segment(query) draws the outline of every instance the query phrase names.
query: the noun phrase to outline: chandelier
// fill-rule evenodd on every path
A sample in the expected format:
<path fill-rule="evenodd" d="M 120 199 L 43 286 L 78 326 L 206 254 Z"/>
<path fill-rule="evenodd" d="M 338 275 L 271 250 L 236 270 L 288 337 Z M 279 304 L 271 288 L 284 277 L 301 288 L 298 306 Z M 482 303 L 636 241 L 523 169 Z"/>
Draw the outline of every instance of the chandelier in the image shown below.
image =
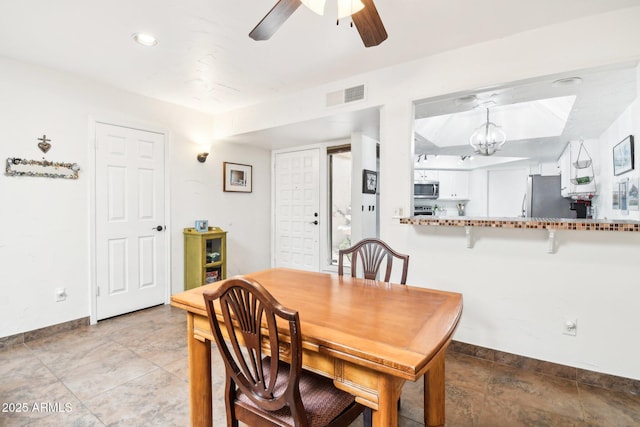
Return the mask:
<path fill-rule="evenodd" d="M 506 141 L 506 135 L 503 130 L 489 119 L 489 108 L 486 108 L 486 122 L 474 130 L 474 131 L 470 137 L 470 146 L 474 149 L 475 153 L 486 156 L 489 156 L 500 150 Z"/>
<path fill-rule="evenodd" d="M 337 0 L 338 8 L 338 20 L 354 14 L 358 12 L 364 8 L 364 5 L 361 0 Z M 324 15 L 326 0 L 300 0 L 304 5 L 314 12 L 320 15 Z"/>

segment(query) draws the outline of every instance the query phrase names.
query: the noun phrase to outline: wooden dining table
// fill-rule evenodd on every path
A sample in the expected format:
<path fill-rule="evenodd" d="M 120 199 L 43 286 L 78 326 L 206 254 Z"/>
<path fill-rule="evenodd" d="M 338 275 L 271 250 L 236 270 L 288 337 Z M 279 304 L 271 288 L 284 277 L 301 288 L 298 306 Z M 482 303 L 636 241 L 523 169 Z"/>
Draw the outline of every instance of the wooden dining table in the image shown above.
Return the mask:
<path fill-rule="evenodd" d="M 457 293 L 322 273 L 280 268 L 274 268 L 244 275 L 262 284 L 283 306 L 299 311 L 303 344 L 303 367 L 332 379 L 336 387 L 353 395 L 358 402 L 372 409 L 372 424 L 376 427 L 396 426 L 398 421 L 398 399 L 405 381 L 416 381 L 424 377 L 424 397 L 425 427 L 445 426 L 445 353 L 462 313 L 462 295 Z M 188 323 L 188 346 L 191 426 L 212 426 L 211 343 L 213 339 L 202 293 L 220 287 L 221 281 L 172 295 L 171 305 L 186 310 Z M 217 419 L 227 414 L 216 414 Z"/>

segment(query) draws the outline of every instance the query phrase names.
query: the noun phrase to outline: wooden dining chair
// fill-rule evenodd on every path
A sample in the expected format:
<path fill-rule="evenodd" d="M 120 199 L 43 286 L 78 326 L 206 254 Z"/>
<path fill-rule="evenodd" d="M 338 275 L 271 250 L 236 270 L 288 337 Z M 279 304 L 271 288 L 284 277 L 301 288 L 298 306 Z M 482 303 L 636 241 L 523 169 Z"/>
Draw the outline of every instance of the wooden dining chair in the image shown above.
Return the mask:
<path fill-rule="evenodd" d="M 302 337 L 298 312 L 284 307 L 260 284 L 250 279 L 236 277 L 228 280 L 215 290 L 204 292 L 204 298 L 212 332 L 225 365 L 226 376 L 225 391 L 225 401 L 228 427 L 238 427 L 238 420 L 250 426 L 272 426 L 319 427 L 323 426 L 346 427 L 362 413 L 364 407 L 355 401 L 353 396 L 334 387 L 332 380 L 302 369 Z M 215 301 L 219 301 L 220 313 L 215 312 Z M 281 354 L 288 354 L 288 363 L 282 360 Z M 278 324 L 287 329 L 278 330 Z"/>
<path fill-rule="evenodd" d="M 401 254 L 393 250 L 390 246 L 380 239 L 374 238 L 368 238 L 360 241 L 348 249 L 339 250 L 338 273 L 341 277 L 344 273 L 344 260 L 347 256 L 351 256 L 351 277 L 357 277 L 361 266 L 363 277 L 366 279 L 377 279 L 381 267 L 385 261 L 386 265 L 383 282 L 390 282 L 394 258 L 399 259 L 402 263 L 402 272 L 400 278 L 400 284 L 406 284 L 409 259 L 409 255 Z M 370 408 L 365 408 L 364 413 L 364 427 L 371 427 L 372 423 L 372 413 Z M 400 409 L 402 400 L 398 399 L 398 409 Z"/>
<path fill-rule="evenodd" d="M 362 268 L 363 277 L 366 279 L 377 279 L 380 268 L 385 260 L 386 262 L 386 267 L 382 281 L 386 282 L 390 281 L 394 257 L 402 261 L 402 270 L 400 283 L 405 285 L 408 271 L 409 255 L 400 254 L 392 249 L 386 243 L 379 239 L 373 238 L 367 238 L 357 243 L 348 249 L 339 250 L 338 271 L 339 276 L 344 274 L 344 257 L 351 256 L 351 277 L 358 277 L 357 271 Z M 357 261 L 360 260 L 360 265 Z"/>

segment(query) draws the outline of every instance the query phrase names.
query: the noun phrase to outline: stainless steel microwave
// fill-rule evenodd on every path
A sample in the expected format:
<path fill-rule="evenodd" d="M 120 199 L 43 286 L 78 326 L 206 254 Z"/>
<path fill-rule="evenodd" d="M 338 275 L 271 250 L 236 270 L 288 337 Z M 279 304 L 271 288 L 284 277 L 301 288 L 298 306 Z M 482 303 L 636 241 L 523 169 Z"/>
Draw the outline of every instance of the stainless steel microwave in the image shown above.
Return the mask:
<path fill-rule="evenodd" d="M 437 199 L 439 196 L 439 181 L 426 181 L 428 182 L 416 183 L 414 185 L 414 198 L 427 199 Z"/>

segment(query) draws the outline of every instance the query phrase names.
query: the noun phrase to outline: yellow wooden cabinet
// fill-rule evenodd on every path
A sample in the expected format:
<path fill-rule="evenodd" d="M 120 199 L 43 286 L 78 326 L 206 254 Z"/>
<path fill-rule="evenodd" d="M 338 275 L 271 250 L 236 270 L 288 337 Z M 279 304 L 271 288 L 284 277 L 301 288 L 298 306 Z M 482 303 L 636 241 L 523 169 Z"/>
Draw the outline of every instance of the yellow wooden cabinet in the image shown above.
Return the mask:
<path fill-rule="evenodd" d="M 212 283 L 226 278 L 226 234 L 227 232 L 217 227 L 208 227 L 208 231 L 204 232 L 199 232 L 194 228 L 184 228 L 184 271 L 185 275 L 184 286 L 185 290 L 191 289 L 208 283 Z"/>

